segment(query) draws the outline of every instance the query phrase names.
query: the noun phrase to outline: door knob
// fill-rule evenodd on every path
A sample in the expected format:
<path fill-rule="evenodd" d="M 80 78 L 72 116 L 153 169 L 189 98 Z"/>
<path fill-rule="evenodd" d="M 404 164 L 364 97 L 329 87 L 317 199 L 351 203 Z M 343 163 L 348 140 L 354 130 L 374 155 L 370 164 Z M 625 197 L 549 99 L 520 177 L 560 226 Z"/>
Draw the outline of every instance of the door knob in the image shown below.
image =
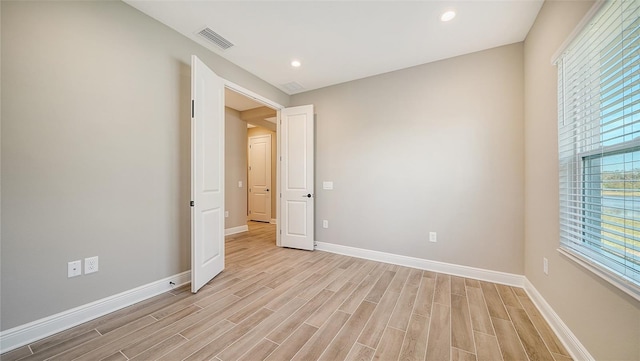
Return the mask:
<path fill-rule="evenodd" d="M 269 189 L 266 189 L 266 192 L 269 192 Z"/>
<path fill-rule="evenodd" d="M 313 196 L 310 194 L 306 194 L 308 195 L 303 195 L 302 197 L 310 198 Z"/>

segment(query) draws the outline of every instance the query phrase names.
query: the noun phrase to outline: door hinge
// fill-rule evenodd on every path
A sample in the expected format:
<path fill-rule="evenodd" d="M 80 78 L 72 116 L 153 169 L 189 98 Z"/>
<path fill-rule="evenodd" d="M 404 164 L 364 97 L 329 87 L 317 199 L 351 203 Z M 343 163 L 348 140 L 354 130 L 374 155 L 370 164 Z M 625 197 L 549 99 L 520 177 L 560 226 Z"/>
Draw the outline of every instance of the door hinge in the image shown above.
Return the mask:
<path fill-rule="evenodd" d="M 252 212 L 253 211 L 249 210 L 248 213 L 251 214 Z"/>
<path fill-rule="evenodd" d="M 192 100 L 191 105 L 191 116 L 193 119 L 194 115 L 194 100 Z"/>
<path fill-rule="evenodd" d="M 194 201 L 190 201 L 190 206 L 193 207 L 194 207 L 195 204 Z"/>

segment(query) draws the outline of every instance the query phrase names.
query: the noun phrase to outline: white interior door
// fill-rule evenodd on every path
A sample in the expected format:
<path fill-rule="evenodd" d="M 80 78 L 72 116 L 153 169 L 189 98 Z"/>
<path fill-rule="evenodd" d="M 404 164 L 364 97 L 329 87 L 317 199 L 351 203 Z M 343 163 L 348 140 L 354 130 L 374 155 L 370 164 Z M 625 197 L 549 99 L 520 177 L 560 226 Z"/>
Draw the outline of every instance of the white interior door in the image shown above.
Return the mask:
<path fill-rule="evenodd" d="M 219 77 L 194 55 L 192 55 L 191 73 L 192 97 L 191 163 L 192 167 L 191 260 L 191 289 L 194 293 L 224 269 L 224 121 L 224 81 Z"/>
<path fill-rule="evenodd" d="M 271 195 L 272 191 L 271 182 L 271 135 L 249 137 L 249 170 L 249 185 L 248 189 L 249 205 L 249 219 L 255 221 L 270 222 L 271 218 Z"/>
<path fill-rule="evenodd" d="M 280 110 L 280 127 L 279 134 L 281 141 L 280 145 L 281 163 L 280 167 L 281 175 L 279 182 L 281 195 L 280 212 L 278 219 L 279 228 L 280 246 L 309 250 L 314 250 L 314 139 L 314 119 L 313 104 Z"/>

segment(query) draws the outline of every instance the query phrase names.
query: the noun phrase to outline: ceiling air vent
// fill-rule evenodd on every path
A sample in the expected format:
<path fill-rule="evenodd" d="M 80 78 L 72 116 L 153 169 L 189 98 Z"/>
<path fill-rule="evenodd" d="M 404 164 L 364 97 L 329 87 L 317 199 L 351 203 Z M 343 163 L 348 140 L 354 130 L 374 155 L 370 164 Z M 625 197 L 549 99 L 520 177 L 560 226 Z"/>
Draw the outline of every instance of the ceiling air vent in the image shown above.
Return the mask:
<path fill-rule="evenodd" d="M 304 88 L 301 84 L 300 84 L 296 82 L 288 82 L 290 83 L 282 84 L 281 83 L 281 87 L 290 94 L 299 92 L 305 89 Z"/>
<path fill-rule="evenodd" d="M 214 31 L 207 27 L 197 33 L 198 34 L 217 46 L 223 50 L 226 50 L 235 45 Z"/>

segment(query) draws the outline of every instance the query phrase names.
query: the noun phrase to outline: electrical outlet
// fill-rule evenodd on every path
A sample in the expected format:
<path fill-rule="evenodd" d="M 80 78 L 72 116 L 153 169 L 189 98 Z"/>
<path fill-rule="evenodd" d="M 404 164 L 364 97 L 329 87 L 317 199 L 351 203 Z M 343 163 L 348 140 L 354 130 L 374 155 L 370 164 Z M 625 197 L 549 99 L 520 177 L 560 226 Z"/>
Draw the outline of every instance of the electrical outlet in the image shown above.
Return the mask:
<path fill-rule="evenodd" d="M 549 274 L 548 267 L 548 259 L 544 257 L 543 258 L 543 272 L 547 275 Z"/>
<path fill-rule="evenodd" d="M 228 218 L 229 216 L 229 211 L 225 211 L 225 218 Z"/>
<path fill-rule="evenodd" d="M 437 242 L 437 233 L 435 232 L 429 232 L 429 241 L 434 243 Z"/>
<path fill-rule="evenodd" d="M 77 260 L 77 261 L 68 262 L 68 278 L 79 276 L 82 274 L 81 260 Z"/>
<path fill-rule="evenodd" d="M 243 182 L 242 181 L 238 181 L 238 187 L 241 188 L 243 187 Z"/>
<path fill-rule="evenodd" d="M 98 256 L 94 256 L 96 257 L 85 258 L 84 262 L 85 264 L 85 275 L 88 274 L 93 273 L 98 271 L 99 267 Z"/>
<path fill-rule="evenodd" d="M 327 229 L 328 227 L 329 229 L 329 224 L 328 220 L 323 220 L 322 223 L 323 228 Z"/>

